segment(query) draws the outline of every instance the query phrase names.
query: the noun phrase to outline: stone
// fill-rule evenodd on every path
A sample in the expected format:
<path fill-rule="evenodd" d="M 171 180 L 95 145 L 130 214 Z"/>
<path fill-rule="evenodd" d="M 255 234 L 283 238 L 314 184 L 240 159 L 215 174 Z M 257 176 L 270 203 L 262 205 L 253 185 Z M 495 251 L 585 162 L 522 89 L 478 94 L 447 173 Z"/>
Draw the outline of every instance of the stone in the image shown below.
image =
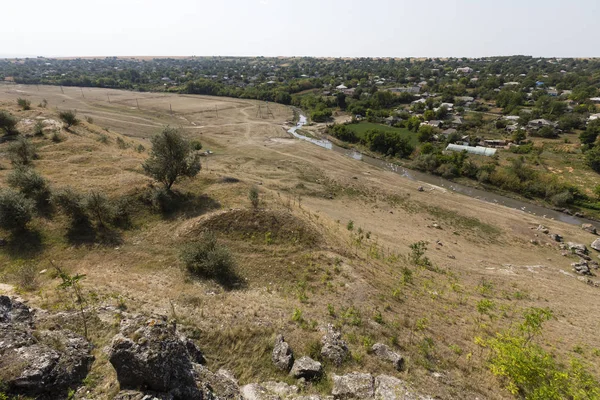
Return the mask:
<path fill-rule="evenodd" d="M 325 335 L 321 339 L 322 346 L 321 355 L 333 362 L 336 366 L 340 366 L 348 356 L 349 350 L 346 342 L 341 339 L 341 332 L 335 329 L 332 324 L 329 324 L 325 329 Z"/>
<path fill-rule="evenodd" d="M 307 356 L 303 356 L 295 361 L 289 374 L 295 378 L 305 378 L 306 380 L 310 380 L 318 378 L 322 375 L 322 367 L 321 363 L 314 360 Z"/>
<path fill-rule="evenodd" d="M 184 340 L 176 331 L 175 324 L 169 324 L 163 319 L 147 319 L 139 317 L 134 319 L 122 321 L 120 331 L 112 340 L 109 351 L 109 360 L 116 372 L 121 389 L 140 389 L 172 394 L 175 399 L 201 398 L 202 394 L 196 383 L 194 372 L 194 365 L 198 363 L 200 351 L 190 341 Z"/>
<path fill-rule="evenodd" d="M 354 372 L 341 376 L 333 374 L 333 385 L 332 394 L 336 400 L 357 399 L 369 399 L 373 398 L 375 391 L 373 376 L 369 374 L 356 372 Z"/>
<path fill-rule="evenodd" d="M 241 398 L 244 400 L 280 400 L 282 399 L 278 396 L 269 392 L 266 388 L 259 384 L 255 383 L 244 385 L 241 389 Z"/>
<path fill-rule="evenodd" d="M 172 400 L 175 398 L 170 394 L 164 394 L 152 392 L 142 392 L 134 390 L 121 390 L 112 400 Z"/>
<path fill-rule="evenodd" d="M 587 254 L 588 250 L 586 246 L 583 244 L 571 242 L 568 242 L 567 244 L 567 248 L 572 251 L 580 251 L 585 254 Z"/>
<path fill-rule="evenodd" d="M 597 234 L 597 231 L 594 225 L 587 223 L 583 223 L 581 227 L 583 230 L 593 234 Z"/>
<path fill-rule="evenodd" d="M 284 339 L 283 335 L 279 334 L 276 338 L 272 354 L 272 361 L 275 366 L 280 370 L 288 372 L 291 368 L 293 364 L 294 360 L 293 353 L 288 343 Z"/>
<path fill-rule="evenodd" d="M 416 189 L 420 192 L 423 192 L 424 190 L 423 186 L 420 186 Z"/>
<path fill-rule="evenodd" d="M 405 382 L 395 377 L 384 375 L 380 375 L 375 378 L 375 391 L 374 398 L 377 400 L 432 400 L 432 398 L 419 395 L 408 387 Z"/>
<path fill-rule="evenodd" d="M 596 239 L 591 245 L 592 248 L 597 251 L 600 251 L 600 239 Z"/>
<path fill-rule="evenodd" d="M 571 265 L 576 273 L 583 275 L 592 275 L 587 261 L 583 260 L 578 261 L 580 262 L 572 263 Z"/>
<path fill-rule="evenodd" d="M 269 381 L 262 383 L 262 386 L 270 392 L 279 396 L 282 398 L 287 398 L 291 396 L 295 395 L 299 393 L 299 388 L 295 385 L 290 385 L 284 382 Z"/>
<path fill-rule="evenodd" d="M 236 400 L 240 398 L 241 394 L 238 382 L 230 371 L 224 369 L 220 369 L 215 373 L 214 373 L 204 366 L 199 364 L 194 364 L 194 370 L 193 374 L 197 384 L 200 384 L 205 394 L 213 395 L 222 400 Z"/>
<path fill-rule="evenodd" d="M 80 384 L 87 374 L 95 358 L 91 354 L 92 346 L 85 338 L 70 331 L 61 329 L 50 331 L 36 329 L 34 316 L 35 312 L 24 304 L 6 296 L 0 296 L 0 371 L 11 371 L 10 375 L 4 377 L 3 382 L 7 389 L 7 394 L 12 395 L 43 398 L 50 396 L 66 397 L 67 390 Z"/>
<path fill-rule="evenodd" d="M 404 367 L 404 358 L 397 353 L 392 351 L 387 345 L 381 343 L 377 343 L 372 346 L 372 350 L 375 355 L 381 359 L 391 362 L 396 370 L 401 371 Z"/>
<path fill-rule="evenodd" d="M 549 237 L 556 242 L 562 242 L 563 238 L 561 235 L 552 233 L 553 234 L 549 234 Z"/>
<path fill-rule="evenodd" d="M 549 229 L 546 227 L 542 225 L 539 225 L 537 228 L 537 230 L 545 234 L 548 234 L 549 233 Z"/>

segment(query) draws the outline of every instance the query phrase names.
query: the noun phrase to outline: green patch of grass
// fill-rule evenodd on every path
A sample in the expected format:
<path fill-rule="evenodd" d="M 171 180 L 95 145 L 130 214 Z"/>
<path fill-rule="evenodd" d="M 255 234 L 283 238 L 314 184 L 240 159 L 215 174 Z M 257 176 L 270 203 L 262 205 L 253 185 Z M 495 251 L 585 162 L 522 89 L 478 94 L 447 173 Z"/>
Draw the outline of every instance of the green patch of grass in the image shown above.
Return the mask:
<path fill-rule="evenodd" d="M 462 215 L 455 211 L 449 210 L 435 206 L 424 206 L 427 212 L 439 220 L 447 223 L 456 229 L 463 229 L 472 232 L 476 230 L 485 235 L 488 240 L 497 240 L 500 236 L 502 232 L 499 228 L 484 222 L 477 218 Z"/>
<path fill-rule="evenodd" d="M 405 128 L 399 128 L 393 127 L 386 125 L 374 123 L 366 122 L 361 122 L 357 124 L 351 124 L 347 125 L 348 129 L 355 133 L 359 138 L 362 138 L 368 130 L 376 129 L 385 132 L 392 132 L 396 133 L 401 136 L 407 138 L 411 144 L 416 146 L 418 143 L 417 133 L 412 132 Z"/>

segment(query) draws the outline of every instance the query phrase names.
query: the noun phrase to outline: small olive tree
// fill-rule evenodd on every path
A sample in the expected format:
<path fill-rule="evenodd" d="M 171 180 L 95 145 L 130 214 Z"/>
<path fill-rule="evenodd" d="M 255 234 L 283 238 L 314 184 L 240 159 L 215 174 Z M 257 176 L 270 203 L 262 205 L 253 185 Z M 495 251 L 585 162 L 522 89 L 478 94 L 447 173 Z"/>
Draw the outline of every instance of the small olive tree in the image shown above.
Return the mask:
<path fill-rule="evenodd" d="M 38 209 L 42 210 L 49 206 L 50 203 L 51 191 L 47 181 L 33 169 L 19 166 L 10 173 L 7 178 L 7 183 L 13 188 L 18 190 L 26 197 L 34 201 Z"/>
<path fill-rule="evenodd" d="M 27 199 L 23 194 L 10 189 L 0 189 L 0 228 L 15 232 L 25 231 L 27 224 L 31 221 L 32 217 L 33 204 L 31 200 Z"/>
<path fill-rule="evenodd" d="M 0 110 L 0 132 L 4 132 L 7 135 L 14 135 L 18 133 L 16 127 L 18 120 L 13 116 L 9 113 L 3 110 Z"/>
<path fill-rule="evenodd" d="M 9 159 L 13 165 L 30 165 L 33 160 L 37 158 L 37 153 L 35 147 L 29 140 L 22 136 L 20 136 L 17 140 L 10 144 L 7 150 Z"/>
<path fill-rule="evenodd" d="M 22 98 L 18 98 L 17 100 L 17 104 L 24 110 L 30 110 L 31 108 L 31 104 L 30 100 Z"/>
<path fill-rule="evenodd" d="M 161 133 L 152 138 L 152 147 L 150 157 L 143 163 L 143 167 L 145 174 L 162 183 L 168 191 L 177 180 L 182 177 L 193 177 L 197 175 L 201 169 L 199 154 L 192 150 L 189 142 L 183 137 L 178 129 L 167 127 Z"/>
<path fill-rule="evenodd" d="M 67 129 L 71 127 L 79 124 L 79 120 L 76 116 L 76 111 L 72 110 L 64 110 L 66 111 L 61 111 L 59 114 L 59 119 L 60 117 L 61 121 L 65 123 Z"/>

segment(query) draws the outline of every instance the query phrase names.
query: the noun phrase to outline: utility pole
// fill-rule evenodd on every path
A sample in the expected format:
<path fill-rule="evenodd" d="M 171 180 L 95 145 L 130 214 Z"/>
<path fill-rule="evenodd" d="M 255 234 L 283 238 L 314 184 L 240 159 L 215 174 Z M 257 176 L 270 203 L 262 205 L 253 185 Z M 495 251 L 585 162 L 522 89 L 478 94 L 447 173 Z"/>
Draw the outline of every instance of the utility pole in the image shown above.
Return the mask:
<path fill-rule="evenodd" d="M 271 116 L 269 117 L 274 118 L 274 116 L 270 109 L 268 105 L 268 100 L 266 103 L 267 112 L 267 116 Z"/>
<path fill-rule="evenodd" d="M 108 93 L 106 94 L 107 96 L 108 101 L 110 104 L 110 98 Z"/>
<path fill-rule="evenodd" d="M 170 103 L 170 109 L 171 117 L 173 115 L 172 106 Z"/>
<path fill-rule="evenodd" d="M 80 86 L 81 93 L 83 98 L 85 98 L 82 88 Z"/>
<path fill-rule="evenodd" d="M 140 109 L 138 100 L 136 97 L 136 102 L 138 110 Z"/>
<path fill-rule="evenodd" d="M 215 105 L 216 112 L 216 116 L 218 119 L 218 107 L 219 106 Z"/>

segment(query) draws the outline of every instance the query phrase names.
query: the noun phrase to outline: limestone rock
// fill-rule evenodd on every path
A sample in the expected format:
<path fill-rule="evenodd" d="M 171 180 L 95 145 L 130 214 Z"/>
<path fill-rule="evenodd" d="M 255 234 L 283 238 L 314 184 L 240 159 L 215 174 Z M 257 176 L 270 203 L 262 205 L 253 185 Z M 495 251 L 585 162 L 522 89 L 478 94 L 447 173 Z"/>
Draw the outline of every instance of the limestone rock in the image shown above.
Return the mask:
<path fill-rule="evenodd" d="M 397 353 L 392 351 L 387 345 L 381 343 L 377 343 L 372 346 L 372 350 L 375 355 L 380 358 L 391 362 L 396 370 L 401 371 L 404 367 L 404 359 L 401 355 Z"/>
<path fill-rule="evenodd" d="M 585 254 L 587 254 L 588 250 L 586 246 L 583 244 L 571 242 L 568 242 L 567 245 L 568 249 L 572 251 L 579 251 Z"/>
<path fill-rule="evenodd" d="M 247 400 L 280 400 L 282 399 L 278 396 L 269 392 L 265 387 L 261 385 L 256 383 L 251 383 L 253 384 L 248 384 L 242 387 L 241 390 L 242 399 Z"/>
<path fill-rule="evenodd" d="M 277 335 L 274 346 L 272 354 L 272 360 L 275 366 L 279 369 L 283 371 L 289 371 L 293 364 L 294 360 L 293 353 L 288 343 L 284 339 L 283 335 Z"/>
<path fill-rule="evenodd" d="M 571 265 L 576 273 L 583 275 L 592 275 L 587 261 L 585 260 L 580 260 L 579 262 L 573 263 Z"/>
<path fill-rule="evenodd" d="M 349 353 L 349 350 L 346 342 L 341 339 L 341 332 L 335 329 L 330 323 L 326 328 L 326 332 L 321 341 L 322 344 L 321 355 L 334 363 L 335 365 L 340 366 L 347 357 Z"/>
<path fill-rule="evenodd" d="M 4 377 L 4 383 L 9 394 L 32 396 L 61 396 L 70 388 L 76 386 L 85 378 L 94 359 L 91 353 L 91 345 L 82 337 L 70 331 L 58 329 L 53 331 L 35 330 L 34 312 L 22 303 L 5 296 L 0 296 L 0 370 L 11 371 L 10 375 Z"/>
<path fill-rule="evenodd" d="M 375 392 L 373 375 L 358 372 L 355 372 L 340 376 L 333 374 L 333 385 L 332 394 L 336 400 L 357 399 L 369 399 L 373 398 Z"/>
<path fill-rule="evenodd" d="M 600 251 L 600 239 L 596 239 L 591 245 L 591 247 L 595 250 Z"/>
<path fill-rule="evenodd" d="M 146 389 L 159 392 L 172 394 L 175 399 L 203 399 L 202 395 L 196 384 L 194 373 L 194 365 L 198 359 L 200 351 L 192 348 L 193 344 L 184 340 L 177 334 L 175 326 L 159 319 L 151 319 L 137 318 L 132 321 L 124 321 L 121 326 L 121 331 L 113 338 L 109 352 L 109 360 L 115 369 L 121 388 L 126 389 Z"/>
<path fill-rule="evenodd" d="M 320 377 L 322 374 L 322 365 L 318 362 L 309 357 L 305 356 L 301 358 L 296 360 L 293 365 L 290 374 L 295 378 L 303 378 L 307 380 L 311 380 Z"/>
<path fill-rule="evenodd" d="M 581 228 L 586 231 L 595 235 L 597 232 L 596 227 L 595 229 L 594 225 L 587 223 L 583 223 L 585 224 L 582 224 Z"/>
<path fill-rule="evenodd" d="M 385 375 L 380 375 L 375 378 L 375 393 L 374 398 L 377 400 L 432 400 L 432 398 L 419 395 L 407 387 L 407 385 L 401 380 L 397 378 Z"/>
<path fill-rule="evenodd" d="M 295 385 L 290 385 L 284 382 L 269 381 L 262 383 L 262 386 L 268 390 L 268 391 L 281 397 L 282 398 L 286 398 L 298 394 L 299 388 Z"/>

